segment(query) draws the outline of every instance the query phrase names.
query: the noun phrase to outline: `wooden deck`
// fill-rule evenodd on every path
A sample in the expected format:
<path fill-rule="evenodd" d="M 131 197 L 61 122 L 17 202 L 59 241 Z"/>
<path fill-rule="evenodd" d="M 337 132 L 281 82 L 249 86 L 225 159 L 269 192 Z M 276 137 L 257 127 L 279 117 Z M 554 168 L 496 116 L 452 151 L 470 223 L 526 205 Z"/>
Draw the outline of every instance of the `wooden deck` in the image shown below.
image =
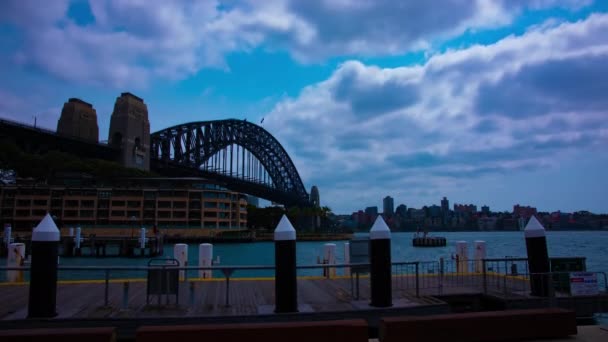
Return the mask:
<path fill-rule="evenodd" d="M 259 280 L 231 279 L 229 286 L 229 305 L 226 305 L 226 282 L 222 279 L 180 282 L 178 305 L 174 295 L 160 296 L 160 306 L 158 296 L 150 296 L 148 305 L 146 302 L 147 287 L 144 280 L 129 280 L 126 307 L 124 299 L 125 294 L 123 281 L 111 281 L 108 290 L 108 305 L 105 306 L 105 286 L 104 282 L 86 283 L 59 283 L 57 291 L 57 318 L 137 318 L 160 317 L 236 316 L 270 314 L 274 311 L 274 280 Z M 328 279 L 298 279 L 298 300 L 301 312 L 334 312 L 373 309 L 367 305 L 369 301 L 369 278 L 361 278 L 359 282 L 359 298 L 354 297 L 352 291 L 355 287 L 350 278 Z M 17 320 L 26 318 L 29 286 L 25 285 L 0 285 L 0 320 Z M 396 288 L 393 292 L 394 307 L 399 308 L 434 305 L 445 306 L 445 302 L 429 296 L 415 297 L 415 291 Z"/>
<path fill-rule="evenodd" d="M 180 281 L 178 302 L 174 295 L 150 296 L 147 304 L 147 282 L 143 279 L 111 280 L 108 289 L 108 305 L 105 305 L 105 283 L 101 281 L 90 282 L 80 281 L 59 284 L 57 291 L 57 319 L 129 319 L 173 317 L 225 317 L 256 316 L 273 314 L 275 302 L 274 293 L 274 281 L 270 279 L 241 279 L 230 279 L 228 293 L 225 279 Z M 404 312 L 411 309 L 427 308 L 431 312 L 435 309 L 444 312 L 450 308 L 441 298 L 449 296 L 460 296 L 485 294 L 514 307 L 527 307 L 552 306 L 561 301 L 579 302 L 586 299 L 559 295 L 553 302 L 546 298 L 538 298 L 529 296 L 529 281 L 524 277 L 489 274 L 485 276 L 478 274 L 447 274 L 441 277 L 437 275 L 426 275 L 418 277 L 418 285 L 414 275 L 393 276 L 393 306 L 389 309 Z M 361 276 L 358 281 L 358 293 L 356 277 L 338 277 L 331 279 L 319 277 L 309 277 L 298 279 L 298 301 L 301 313 L 315 314 L 372 311 L 378 309 L 368 306 L 370 298 L 369 278 Z M 21 320 L 27 317 L 28 284 L 1 284 L 0 289 L 0 320 Z M 608 304 L 605 293 L 602 298 Z M 128 283 L 128 291 L 124 290 Z"/>

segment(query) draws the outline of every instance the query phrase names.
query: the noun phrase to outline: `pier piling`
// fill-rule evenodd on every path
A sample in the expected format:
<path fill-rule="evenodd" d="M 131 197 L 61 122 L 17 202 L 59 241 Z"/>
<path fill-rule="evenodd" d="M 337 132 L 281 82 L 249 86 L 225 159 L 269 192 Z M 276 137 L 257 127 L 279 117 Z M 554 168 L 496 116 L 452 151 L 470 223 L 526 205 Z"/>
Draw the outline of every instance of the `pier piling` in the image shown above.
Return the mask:
<path fill-rule="evenodd" d="M 376 307 L 388 307 L 392 306 L 392 288 L 391 265 L 391 235 L 390 230 L 381 216 L 378 216 L 370 231 L 370 273 L 371 301 L 370 305 Z"/>
<path fill-rule="evenodd" d="M 545 229 L 535 216 L 532 216 L 529 221 L 524 230 L 530 275 L 531 294 L 534 296 L 549 297 L 551 283 L 549 275 L 550 269 L 550 263 L 548 254 Z"/>
<path fill-rule="evenodd" d="M 48 213 L 34 230 L 32 236 L 32 247 L 28 309 L 28 318 L 50 318 L 56 316 L 57 265 L 60 236 L 59 230 Z"/>
<path fill-rule="evenodd" d="M 275 250 L 275 296 L 276 300 L 275 307 L 275 313 L 298 312 L 297 292 L 296 251 L 296 234 L 295 230 L 287 217 L 284 214 L 274 232 Z"/>

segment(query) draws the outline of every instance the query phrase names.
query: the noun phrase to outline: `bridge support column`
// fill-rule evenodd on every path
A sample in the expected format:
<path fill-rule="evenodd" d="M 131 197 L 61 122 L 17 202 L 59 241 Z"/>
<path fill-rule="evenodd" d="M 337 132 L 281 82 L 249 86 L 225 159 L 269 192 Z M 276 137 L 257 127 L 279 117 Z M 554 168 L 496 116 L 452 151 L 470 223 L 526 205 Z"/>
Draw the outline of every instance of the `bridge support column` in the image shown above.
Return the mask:
<path fill-rule="evenodd" d="M 56 298 L 58 253 L 60 237 L 60 232 L 48 213 L 34 230 L 32 236 L 30 279 L 28 309 L 28 318 L 50 318 L 56 316 Z"/>
<path fill-rule="evenodd" d="M 524 230 L 530 275 L 531 295 L 543 297 L 548 297 L 550 293 L 550 287 L 552 284 L 549 273 L 550 271 L 550 263 L 548 254 L 545 230 L 541 223 L 532 215 Z"/>
<path fill-rule="evenodd" d="M 370 305 L 376 307 L 388 307 L 392 306 L 392 286 L 391 263 L 391 234 L 390 230 L 381 216 L 378 216 L 370 231 L 370 275 L 371 301 Z"/>
<path fill-rule="evenodd" d="M 276 300 L 275 307 L 275 313 L 298 312 L 297 293 L 296 251 L 296 232 L 287 217 L 284 214 L 274 232 L 275 250 L 275 296 Z"/>

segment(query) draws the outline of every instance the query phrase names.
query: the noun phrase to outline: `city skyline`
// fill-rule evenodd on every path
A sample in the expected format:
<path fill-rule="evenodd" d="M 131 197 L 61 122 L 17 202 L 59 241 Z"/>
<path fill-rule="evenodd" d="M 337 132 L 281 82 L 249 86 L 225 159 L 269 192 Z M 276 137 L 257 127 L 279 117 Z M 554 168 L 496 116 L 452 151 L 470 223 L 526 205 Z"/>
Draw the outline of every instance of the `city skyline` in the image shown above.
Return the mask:
<path fill-rule="evenodd" d="M 595 213 L 608 213 L 606 170 L 608 166 L 608 117 L 606 95 L 608 72 L 605 61 L 608 54 L 608 3 L 600 1 L 460 2 L 398 4 L 389 0 L 371 3 L 270 1 L 266 2 L 158 2 L 151 6 L 147 2 L 59 0 L 38 7 L 38 1 L 3 1 L 0 5 L 0 92 L 0 116 L 55 130 L 64 103 L 72 96 L 92 104 L 98 115 L 99 139 L 106 141 L 115 95 L 126 90 L 146 100 L 152 132 L 178 123 L 227 118 L 247 119 L 264 127 L 282 143 L 301 175 L 306 189 L 317 186 L 323 203 L 338 213 L 349 213 L 375 203 L 380 208 L 387 193 L 394 198 L 394 206 L 403 203 L 416 208 L 439 203 L 444 195 L 452 202 L 487 205 L 494 211 L 511 210 L 514 204 L 530 205 L 547 212 L 588 210 Z"/>

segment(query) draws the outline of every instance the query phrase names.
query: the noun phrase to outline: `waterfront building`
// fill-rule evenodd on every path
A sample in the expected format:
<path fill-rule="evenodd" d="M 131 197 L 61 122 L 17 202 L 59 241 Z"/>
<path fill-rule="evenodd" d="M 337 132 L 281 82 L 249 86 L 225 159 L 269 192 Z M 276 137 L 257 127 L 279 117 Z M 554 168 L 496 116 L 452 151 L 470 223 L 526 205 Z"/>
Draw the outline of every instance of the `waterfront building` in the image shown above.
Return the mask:
<path fill-rule="evenodd" d="M 57 133 L 63 135 L 77 138 L 97 143 L 99 138 L 99 131 L 97 121 L 97 116 L 96 111 L 91 104 L 76 98 L 70 98 L 63 106 L 57 126 Z"/>
<path fill-rule="evenodd" d="M 491 216 L 489 215 L 491 214 L 489 206 L 485 205 L 481 207 L 481 211 L 483 215 L 487 216 Z"/>
<path fill-rule="evenodd" d="M 383 200 L 383 215 L 387 218 L 391 218 L 394 214 L 394 199 L 390 196 L 386 196 Z"/>
<path fill-rule="evenodd" d="M 535 207 L 525 206 L 520 206 L 519 204 L 515 204 L 513 208 L 513 217 L 517 219 L 518 218 L 523 218 L 527 220 L 528 219 L 533 215 L 537 215 L 537 210 Z"/>
<path fill-rule="evenodd" d="M 449 211 L 449 201 L 446 197 L 442 197 L 444 198 L 441 201 L 441 210 L 442 216 L 444 216 L 448 215 Z"/>
<path fill-rule="evenodd" d="M 465 217 L 467 218 L 473 216 L 477 213 L 477 206 L 473 204 L 466 205 L 464 204 L 459 204 L 455 203 L 454 206 L 454 211 L 455 215 L 461 217 Z"/>
<path fill-rule="evenodd" d="M 428 212 L 430 217 L 434 218 L 438 218 L 441 217 L 441 207 L 440 207 L 436 205 L 431 205 L 433 206 L 428 207 Z"/>
<path fill-rule="evenodd" d="M 374 220 L 378 214 L 378 207 L 376 206 L 365 207 L 365 214 L 371 217 L 373 217 Z"/>
<path fill-rule="evenodd" d="M 395 213 L 398 215 L 402 218 L 406 218 L 407 216 L 407 206 L 403 204 L 401 204 L 396 208 Z"/>
<path fill-rule="evenodd" d="M 128 178 L 103 182 L 84 177 L 77 178 L 73 177 L 55 181 L 51 184 L 39 184 L 32 182 L 19 182 L 0 186 L 0 211 L 2 224 L 11 224 L 15 231 L 30 231 L 49 212 L 61 226 L 77 226 L 101 228 L 107 227 L 144 226 L 151 227 L 155 224 L 163 228 L 192 228 L 217 230 L 238 229 L 247 229 L 247 195 L 230 191 L 200 178 Z"/>

